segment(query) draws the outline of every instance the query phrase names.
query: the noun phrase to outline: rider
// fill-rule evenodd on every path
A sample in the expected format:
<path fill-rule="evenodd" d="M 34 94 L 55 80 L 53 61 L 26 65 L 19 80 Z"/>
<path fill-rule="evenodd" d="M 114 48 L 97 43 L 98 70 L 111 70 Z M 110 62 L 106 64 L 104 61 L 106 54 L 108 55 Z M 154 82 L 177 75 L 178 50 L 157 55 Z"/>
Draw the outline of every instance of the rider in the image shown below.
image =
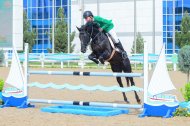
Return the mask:
<path fill-rule="evenodd" d="M 83 18 L 87 21 L 85 22 L 89 22 L 93 21 L 99 24 L 100 25 L 100 29 L 99 30 L 104 32 L 108 35 L 111 36 L 111 37 L 114 42 L 115 47 L 119 49 L 122 54 L 122 57 L 125 58 L 127 57 L 127 54 L 122 45 L 116 34 L 116 33 L 113 28 L 114 28 L 114 23 L 113 25 L 112 20 L 108 20 L 103 18 L 99 16 L 94 16 L 91 11 L 85 11 L 83 14 Z"/>

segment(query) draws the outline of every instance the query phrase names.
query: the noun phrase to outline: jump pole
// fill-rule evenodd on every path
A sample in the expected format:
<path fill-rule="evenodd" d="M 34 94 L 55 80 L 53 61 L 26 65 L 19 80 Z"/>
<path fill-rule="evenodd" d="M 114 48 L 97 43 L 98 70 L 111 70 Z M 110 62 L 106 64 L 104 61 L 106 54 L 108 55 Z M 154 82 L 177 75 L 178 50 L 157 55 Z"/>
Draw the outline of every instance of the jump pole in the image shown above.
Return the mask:
<path fill-rule="evenodd" d="M 111 77 L 141 77 L 144 75 L 141 73 L 124 73 L 108 72 L 83 72 L 73 71 L 75 72 L 69 71 L 30 71 L 27 73 L 31 74 L 35 74 L 46 75 L 66 75 L 81 76 L 96 76 Z"/>
<path fill-rule="evenodd" d="M 90 106 L 105 107 L 112 107 L 117 108 L 136 109 L 141 109 L 142 107 L 142 105 L 122 104 L 112 103 L 96 102 L 91 102 L 75 101 L 68 101 L 58 100 L 54 100 L 38 99 L 28 99 L 28 102 L 31 103 L 37 103 L 52 104 L 67 105 L 75 105 L 86 106 Z"/>

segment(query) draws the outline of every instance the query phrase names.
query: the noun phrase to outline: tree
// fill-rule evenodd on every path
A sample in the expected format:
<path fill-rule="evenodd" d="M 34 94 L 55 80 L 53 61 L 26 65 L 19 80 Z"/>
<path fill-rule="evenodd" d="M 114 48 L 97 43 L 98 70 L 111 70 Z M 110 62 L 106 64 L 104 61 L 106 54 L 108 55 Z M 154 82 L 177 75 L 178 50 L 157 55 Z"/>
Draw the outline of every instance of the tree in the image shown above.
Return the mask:
<path fill-rule="evenodd" d="M 143 53 L 144 51 L 144 40 L 141 35 L 140 33 L 137 34 L 136 43 L 136 53 Z M 135 54 L 135 44 L 133 41 L 133 46 L 131 50 L 133 54 L 134 52 Z"/>
<path fill-rule="evenodd" d="M 68 48 L 67 44 L 68 40 L 68 34 L 67 36 L 68 30 L 67 26 L 68 28 L 68 26 L 65 20 L 65 17 L 63 8 L 59 8 L 58 11 L 57 19 L 55 27 L 55 31 L 54 42 L 55 53 L 66 52 L 68 52 Z M 74 48 L 74 46 L 76 45 L 72 44 L 72 40 L 73 41 L 75 36 L 75 32 L 72 32 L 70 35 L 70 43 L 68 44 L 72 45 L 70 47 L 70 52 L 73 52 Z M 52 32 L 48 35 L 50 36 L 50 40 L 52 41 Z M 49 49 L 49 52 L 53 51 L 51 50 L 53 49 Z"/>
<path fill-rule="evenodd" d="M 26 12 L 24 10 L 23 17 L 23 39 L 24 43 L 29 43 L 29 52 L 32 52 L 32 48 L 35 43 L 35 40 L 37 35 L 35 29 L 33 29 L 32 30 L 31 25 L 27 18 Z"/>
<path fill-rule="evenodd" d="M 185 12 L 185 13 L 182 19 L 181 25 L 180 27 L 181 31 L 176 31 L 176 44 L 181 48 L 186 45 L 190 45 L 190 17 L 188 13 L 189 12 Z"/>
<path fill-rule="evenodd" d="M 179 50 L 178 59 L 178 65 L 181 72 L 182 70 L 182 72 L 187 74 L 187 82 L 189 82 L 190 68 L 190 45 L 185 45 L 187 46 L 182 47 L 180 51 Z"/>

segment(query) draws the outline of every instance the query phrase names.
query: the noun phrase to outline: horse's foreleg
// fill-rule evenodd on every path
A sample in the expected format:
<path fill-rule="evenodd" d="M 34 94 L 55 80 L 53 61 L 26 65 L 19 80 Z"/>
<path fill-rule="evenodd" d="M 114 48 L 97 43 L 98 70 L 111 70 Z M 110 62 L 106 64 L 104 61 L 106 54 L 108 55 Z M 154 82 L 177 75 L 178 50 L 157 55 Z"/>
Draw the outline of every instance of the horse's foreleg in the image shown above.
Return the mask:
<path fill-rule="evenodd" d="M 119 84 L 119 86 L 123 88 L 123 86 L 122 82 L 121 77 L 116 77 L 117 81 Z M 123 96 L 125 102 L 129 103 L 129 102 L 126 96 L 125 92 L 122 92 Z"/>
<path fill-rule="evenodd" d="M 110 54 L 109 55 L 109 50 L 108 52 L 107 50 L 103 52 L 99 57 L 100 58 L 98 58 L 101 63 L 104 64 L 105 60 L 109 58 Z"/>
<path fill-rule="evenodd" d="M 97 58 L 96 59 L 97 56 L 92 52 L 88 57 L 88 58 L 97 64 L 99 64 L 99 62 Z"/>

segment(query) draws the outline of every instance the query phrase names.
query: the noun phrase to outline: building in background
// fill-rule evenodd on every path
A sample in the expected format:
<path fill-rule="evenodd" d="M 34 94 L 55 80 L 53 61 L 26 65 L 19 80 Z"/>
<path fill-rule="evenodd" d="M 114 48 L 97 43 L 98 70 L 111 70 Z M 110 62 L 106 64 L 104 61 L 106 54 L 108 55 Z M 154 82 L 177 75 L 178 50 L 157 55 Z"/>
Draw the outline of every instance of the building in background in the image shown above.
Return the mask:
<path fill-rule="evenodd" d="M 52 48 L 52 43 L 48 34 L 52 33 L 52 29 L 53 17 L 55 17 L 54 20 L 55 23 L 57 19 L 57 14 L 59 7 L 64 8 L 64 12 L 67 19 L 67 12 L 68 8 L 67 3 L 68 0 L 24 0 L 24 11 L 26 11 L 29 22 L 30 21 L 32 28 L 36 29 L 37 32 L 37 36 L 35 45 L 33 47 L 32 53 L 33 52 L 35 53 L 48 52 L 47 48 Z M 53 12 L 54 10 L 54 14 L 53 16 Z"/>
<path fill-rule="evenodd" d="M 130 54 L 132 46 L 135 41 L 137 32 L 140 32 L 145 41 L 149 43 L 149 53 L 159 53 L 162 43 L 166 43 L 166 53 L 171 53 L 178 52 L 179 48 L 175 44 L 175 31 L 176 29 L 180 30 L 180 25 L 184 12 L 186 11 L 190 12 L 190 0 L 30 0 L 24 0 L 24 9 L 27 13 L 28 20 L 31 22 L 32 27 L 36 29 L 38 34 L 36 39 L 36 43 L 33 48 L 33 53 L 42 52 L 47 52 L 47 48 L 52 48 L 52 43 L 48 34 L 52 32 L 53 16 L 53 7 L 55 11 L 54 16 L 55 16 L 54 20 L 56 23 L 57 17 L 57 11 L 59 7 L 64 8 L 66 17 L 70 19 L 69 26 L 71 26 L 71 31 L 77 31 L 76 26 L 80 26 L 85 23 L 82 17 L 82 13 L 86 10 L 90 10 L 95 14 L 93 15 L 98 15 L 108 19 L 112 19 L 115 25 L 115 29 L 124 47 L 129 54 Z M 80 52 L 80 47 L 78 35 L 77 33 L 74 40 L 76 54 L 77 53 Z M 68 7 L 71 11 L 70 16 L 67 15 Z M 67 5 L 69 1 L 69 6 Z M 55 3 L 52 2 L 55 1 Z"/>
<path fill-rule="evenodd" d="M 176 30 L 180 31 L 180 27 L 181 21 L 185 12 L 188 11 L 186 12 L 190 13 L 190 0 L 163 0 L 163 42 L 166 43 L 166 52 L 170 54 L 176 52 L 176 54 L 179 50 L 180 49 L 176 46 L 175 37 L 172 36 L 175 36 L 175 32 Z M 173 11 L 174 10 L 176 11 Z"/>

